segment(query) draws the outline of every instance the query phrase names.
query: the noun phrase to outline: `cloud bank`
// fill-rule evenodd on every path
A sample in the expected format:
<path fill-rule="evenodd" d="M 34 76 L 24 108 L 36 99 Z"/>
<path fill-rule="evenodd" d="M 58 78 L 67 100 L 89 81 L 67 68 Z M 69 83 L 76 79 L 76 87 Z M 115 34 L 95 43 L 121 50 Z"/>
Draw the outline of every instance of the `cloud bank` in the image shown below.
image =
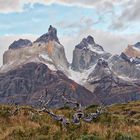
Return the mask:
<path fill-rule="evenodd" d="M 94 8 L 98 6 L 100 6 L 102 8 L 112 8 L 115 3 L 118 3 L 118 0 L 0 0 L 0 12 L 6 13 L 11 12 L 21 12 L 23 9 L 25 4 L 29 4 L 29 3 L 33 5 L 33 4 L 38 3 L 42 4 L 49 5 L 53 3 L 65 5 L 70 6 L 79 6 L 83 7 Z"/>
<path fill-rule="evenodd" d="M 111 13 L 112 13 L 112 17 L 114 17 L 110 26 L 108 27 L 114 29 L 121 29 L 126 26 L 127 26 L 127 23 L 125 22 L 135 22 L 133 21 L 139 22 L 140 20 L 140 11 L 139 13 L 140 5 L 140 0 L 0 0 L 0 13 L 18 12 L 22 12 L 24 9 L 25 5 L 30 4 L 30 6 L 32 6 L 37 3 L 40 4 L 46 5 L 57 4 L 69 6 L 77 6 L 87 8 L 94 8 L 99 12 L 101 13 L 107 11 Z M 117 9 L 115 13 L 114 11 L 115 7 Z M 118 12 L 121 14 L 116 14 L 116 12 Z M 118 6 L 118 10 L 117 8 Z"/>

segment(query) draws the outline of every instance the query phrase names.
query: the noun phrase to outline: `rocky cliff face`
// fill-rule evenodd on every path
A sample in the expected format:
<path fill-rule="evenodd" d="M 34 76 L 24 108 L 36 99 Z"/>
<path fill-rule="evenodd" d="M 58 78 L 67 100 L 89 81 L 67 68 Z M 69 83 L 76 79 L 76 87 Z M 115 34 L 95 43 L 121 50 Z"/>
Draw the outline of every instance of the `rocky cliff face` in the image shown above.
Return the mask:
<path fill-rule="evenodd" d="M 64 48 L 60 43 L 57 37 L 57 31 L 54 27 L 50 26 L 48 30 L 48 33 L 45 34 L 40 37 L 35 41 L 32 44 L 25 40 L 20 40 L 13 43 L 9 46 L 9 50 L 4 53 L 3 58 L 3 62 L 4 66 L 2 67 L 0 71 L 2 72 L 10 70 L 20 65 L 30 62 L 34 62 L 39 61 L 45 63 L 49 65 L 51 63 L 55 69 L 61 70 L 64 71 L 68 68 L 69 64 L 66 58 Z M 17 48 L 16 50 L 10 48 Z M 30 47 L 28 47 L 29 43 L 30 45 Z M 24 44 L 27 44 L 27 47 L 26 45 Z"/>
<path fill-rule="evenodd" d="M 122 55 L 115 55 L 110 58 L 109 61 L 108 60 L 110 66 L 112 70 L 114 70 L 117 74 L 125 77 L 125 76 L 133 79 L 137 79 L 140 78 L 140 64 L 139 66 L 140 62 L 140 44 L 139 42 L 134 45 L 128 45 L 128 47 L 124 50 L 125 51 L 120 54 Z"/>
<path fill-rule="evenodd" d="M 111 57 L 108 61 L 109 64 L 112 70 L 117 74 L 122 76 L 131 78 L 136 79 L 140 77 L 140 65 L 139 67 L 140 62 L 138 58 L 133 58 L 129 57 L 123 53 L 119 56 L 120 55 L 115 55 Z"/>
<path fill-rule="evenodd" d="M 134 45 L 127 45 L 129 46 L 125 49 L 124 53 L 130 57 L 135 57 L 140 58 L 140 42 L 139 42 Z"/>
<path fill-rule="evenodd" d="M 99 104 L 99 102 L 95 95 L 73 81 L 69 79 L 60 71 L 53 71 L 48 68 L 45 64 L 31 62 L 33 63 L 28 63 L 8 72 L 4 74 L 0 74 L 0 103 L 8 104 L 12 104 L 16 103 L 20 105 L 27 105 L 38 106 L 40 105 L 39 101 L 40 97 L 44 97 L 42 98 L 47 101 L 47 100 L 52 99 L 51 103 L 48 105 L 51 107 L 63 107 L 65 102 L 62 98 L 62 94 L 63 95 L 68 99 L 74 100 L 79 102 L 84 106 L 92 104 Z"/>
<path fill-rule="evenodd" d="M 99 45 L 95 43 L 94 38 L 92 36 L 88 36 L 88 37 L 83 39 L 78 45 L 76 45 L 74 50 L 73 53 L 72 69 L 76 70 L 80 70 L 89 69 L 89 67 L 94 65 L 97 61 L 98 59 L 102 57 L 106 59 L 108 59 L 110 56 L 110 54 L 105 52 L 102 47 L 102 46 Z"/>

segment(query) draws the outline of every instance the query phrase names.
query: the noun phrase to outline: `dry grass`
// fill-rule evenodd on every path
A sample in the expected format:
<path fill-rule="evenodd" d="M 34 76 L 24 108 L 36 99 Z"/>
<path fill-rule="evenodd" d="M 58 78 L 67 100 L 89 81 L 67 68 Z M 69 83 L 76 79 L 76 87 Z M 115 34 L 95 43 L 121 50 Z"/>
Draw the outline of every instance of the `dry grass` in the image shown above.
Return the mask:
<path fill-rule="evenodd" d="M 0 106 L 0 140 L 60 140 L 86 140 L 90 139 L 97 140 L 139 140 L 140 138 L 140 102 L 133 102 L 126 104 L 114 105 L 107 108 L 105 113 L 102 114 L 99 118 L 95 120 L 91 123 L 86 123 L 82 121 L 80 126 L 72 125 L 70 125 L 66 128 L 62 127 L 61 124 L 53 120 L 52 119 L 48 114 L 44 113 L 40 114 L 35 111 L 37 110 L 32 109 L 29 107 L 25 107 L 20 110 L 17 114 L 13 116 L 11 112 L 15 111 L 15 107 L 11 106 Z M 71 118 L 74 111 L 69 109 L 61 109 L 57 110 L 53 110 L 58 114 L 63 114 L 68 117 Z M 93 106 L 88 108 L 86 111 L 89 112 L 94 112 L 97 106 Z"/>

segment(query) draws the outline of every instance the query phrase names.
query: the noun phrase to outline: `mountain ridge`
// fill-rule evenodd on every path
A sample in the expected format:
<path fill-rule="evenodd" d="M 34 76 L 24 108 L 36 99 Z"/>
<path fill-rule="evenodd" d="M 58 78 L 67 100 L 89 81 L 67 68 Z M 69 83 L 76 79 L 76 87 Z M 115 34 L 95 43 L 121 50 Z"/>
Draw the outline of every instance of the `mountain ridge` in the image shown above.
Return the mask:
<path fill-rule="evenodd" d="M 140 76 L 140 71 L 139 58 L 134 56 L 132 57 L 128 55 L 125 51 L 118 55 L 113 55 L 105 51 L 102 46 L 98 45 L 95 41 L 93 37 L 89 35 L 85 38 L 83 38 L 81 42 L 75 46 L 73 53 L 73 60 L 71 65 L 66 58 L 64 47 L 59 41 L 57 34 L 57 29 L 50 25 L 48 32 L 41 36 L 33 42 L 30 46 L 26 45 L 26 40 L 22 40 L 17 41 L 15 47 L 10 48 L 4 53 L 3 57 L 4 65 L 0 69 L 0 73 L 6 74 L 7 76 L 8 72 L 16 71 L 16 69 L 18 73 L 19 68 L 34 63 L 37 65 L 40 63 L 47 66 L 52 72 L 57 73 L 57 71 L 61 71 L 67 78 L 66 82 L 69 78 L 76 82 L 88 90 L 83 93 L 76 92 L 80 99 L 82 99 L 81 102 L 84 102 L 84 95 L 86 98 L 86 93 L 91 93 L 88 95 L 89 103 L 95 99 L 94 95 L 97 96 L 98 103 L 107 104 L 122 103 L 136 100 L 140 100 L 140 86 L 139 88 L 140 82 L 139 80 Z M 4 82 L 4 79 L 1 79 L 1 83 Z M 12 47 L 15 44 L 15 43 L 12 43 Z M 53 89 L 53 86 L 48 87 Z M 6 89 L 1 88 L 1 91 Z M 135 45 L 137 46 L 140 44 L 138 43 Z M 45 74 L 45 70 L 44 72 L 40 74 Z M 92 83 L 90 80 L 88 79 L 92 79 Z"/>

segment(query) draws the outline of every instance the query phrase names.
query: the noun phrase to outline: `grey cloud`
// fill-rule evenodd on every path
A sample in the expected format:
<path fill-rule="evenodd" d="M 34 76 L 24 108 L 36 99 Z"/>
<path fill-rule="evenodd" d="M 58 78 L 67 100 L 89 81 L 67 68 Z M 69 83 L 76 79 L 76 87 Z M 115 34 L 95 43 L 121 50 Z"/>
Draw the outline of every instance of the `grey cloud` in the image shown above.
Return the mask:
<path fill-rule="evenodd" d="M 76 38 L 77 40 L 77 41 L 81 42 L 80 41 L 76 36 L 81 30 L 82 29 L 89 29 L 87 28 L 92 29 L 90 28 L 94 27 L 94 25 L 98 24 L 98 23 L 103 21 L 102 18 L 100 18 L 94 21 L 94 19 L 87 17 L 80 17 L 82 18 L 75 20 L 77 21 L 69 21 L 71 22 L 66 21 L 62 21 L 55 24 L 56 26 L 57 24 L 57 27 L 61 28 L 64 32 L 64 34 L 62 35 L 68 36 L 72 36 L 72 38 Z M 75 41 L 71 40 L 71 42 L 74 46 L 74 43 L 76 43 L 76 39 Z M 65 39 L 68 40 L 70 39 Z"/>
<path fill-rule="evenodd" d="M 134 0 L 133 3 L 131 2 L 130 6 L 127 10 L 127 8 L 123 10 L 125 11 L 122 12 L 121 18 L 123 18 L 129 21 L 134 21 L 132 20 L 139 21 L 140 21 L 140 1 L 138 0 Z"/>
<path fill-rule="evenodd" d="M 140 0 L 130 0 L 126 1 L 123 1 L 125 2 L 120 5 L 122 10 L 120 15 L 117 15 L 112 21 L 111 25 L 108 27 L 110 28 L 118 30 L 119 29 L 126 29 L 127 26 L 129 26 L 129 24 L 133 22 L 133 23 L 140 22 Z"/>
<path fill-rule="evenodd" d="M 64 20 L 57 23 L 55 24 L 58 26 L 63 29 L 79 29 L 80 30 L 82 28 L 88 27 L 89 28 L 95 25 L 96 24 L 97 24 L 102 21 L 102 19 L 99 15 L 99 19 L 95 20 L 91 18 L 87 17 L 83 17 L 85 16 L 81 17 L 82 18 L 75 20 L 77 21 L 64 21 Z"/>
<path fill-rule="evenodd" d="M 121 30 L 125 28 L 125 30 L 127 26 L 126 23 L 124 23 L 121 19 L 117 18 L 113 20 L 111 24 L 110 26 L 109 24 L 109 28 L 115 30 Z"/>

